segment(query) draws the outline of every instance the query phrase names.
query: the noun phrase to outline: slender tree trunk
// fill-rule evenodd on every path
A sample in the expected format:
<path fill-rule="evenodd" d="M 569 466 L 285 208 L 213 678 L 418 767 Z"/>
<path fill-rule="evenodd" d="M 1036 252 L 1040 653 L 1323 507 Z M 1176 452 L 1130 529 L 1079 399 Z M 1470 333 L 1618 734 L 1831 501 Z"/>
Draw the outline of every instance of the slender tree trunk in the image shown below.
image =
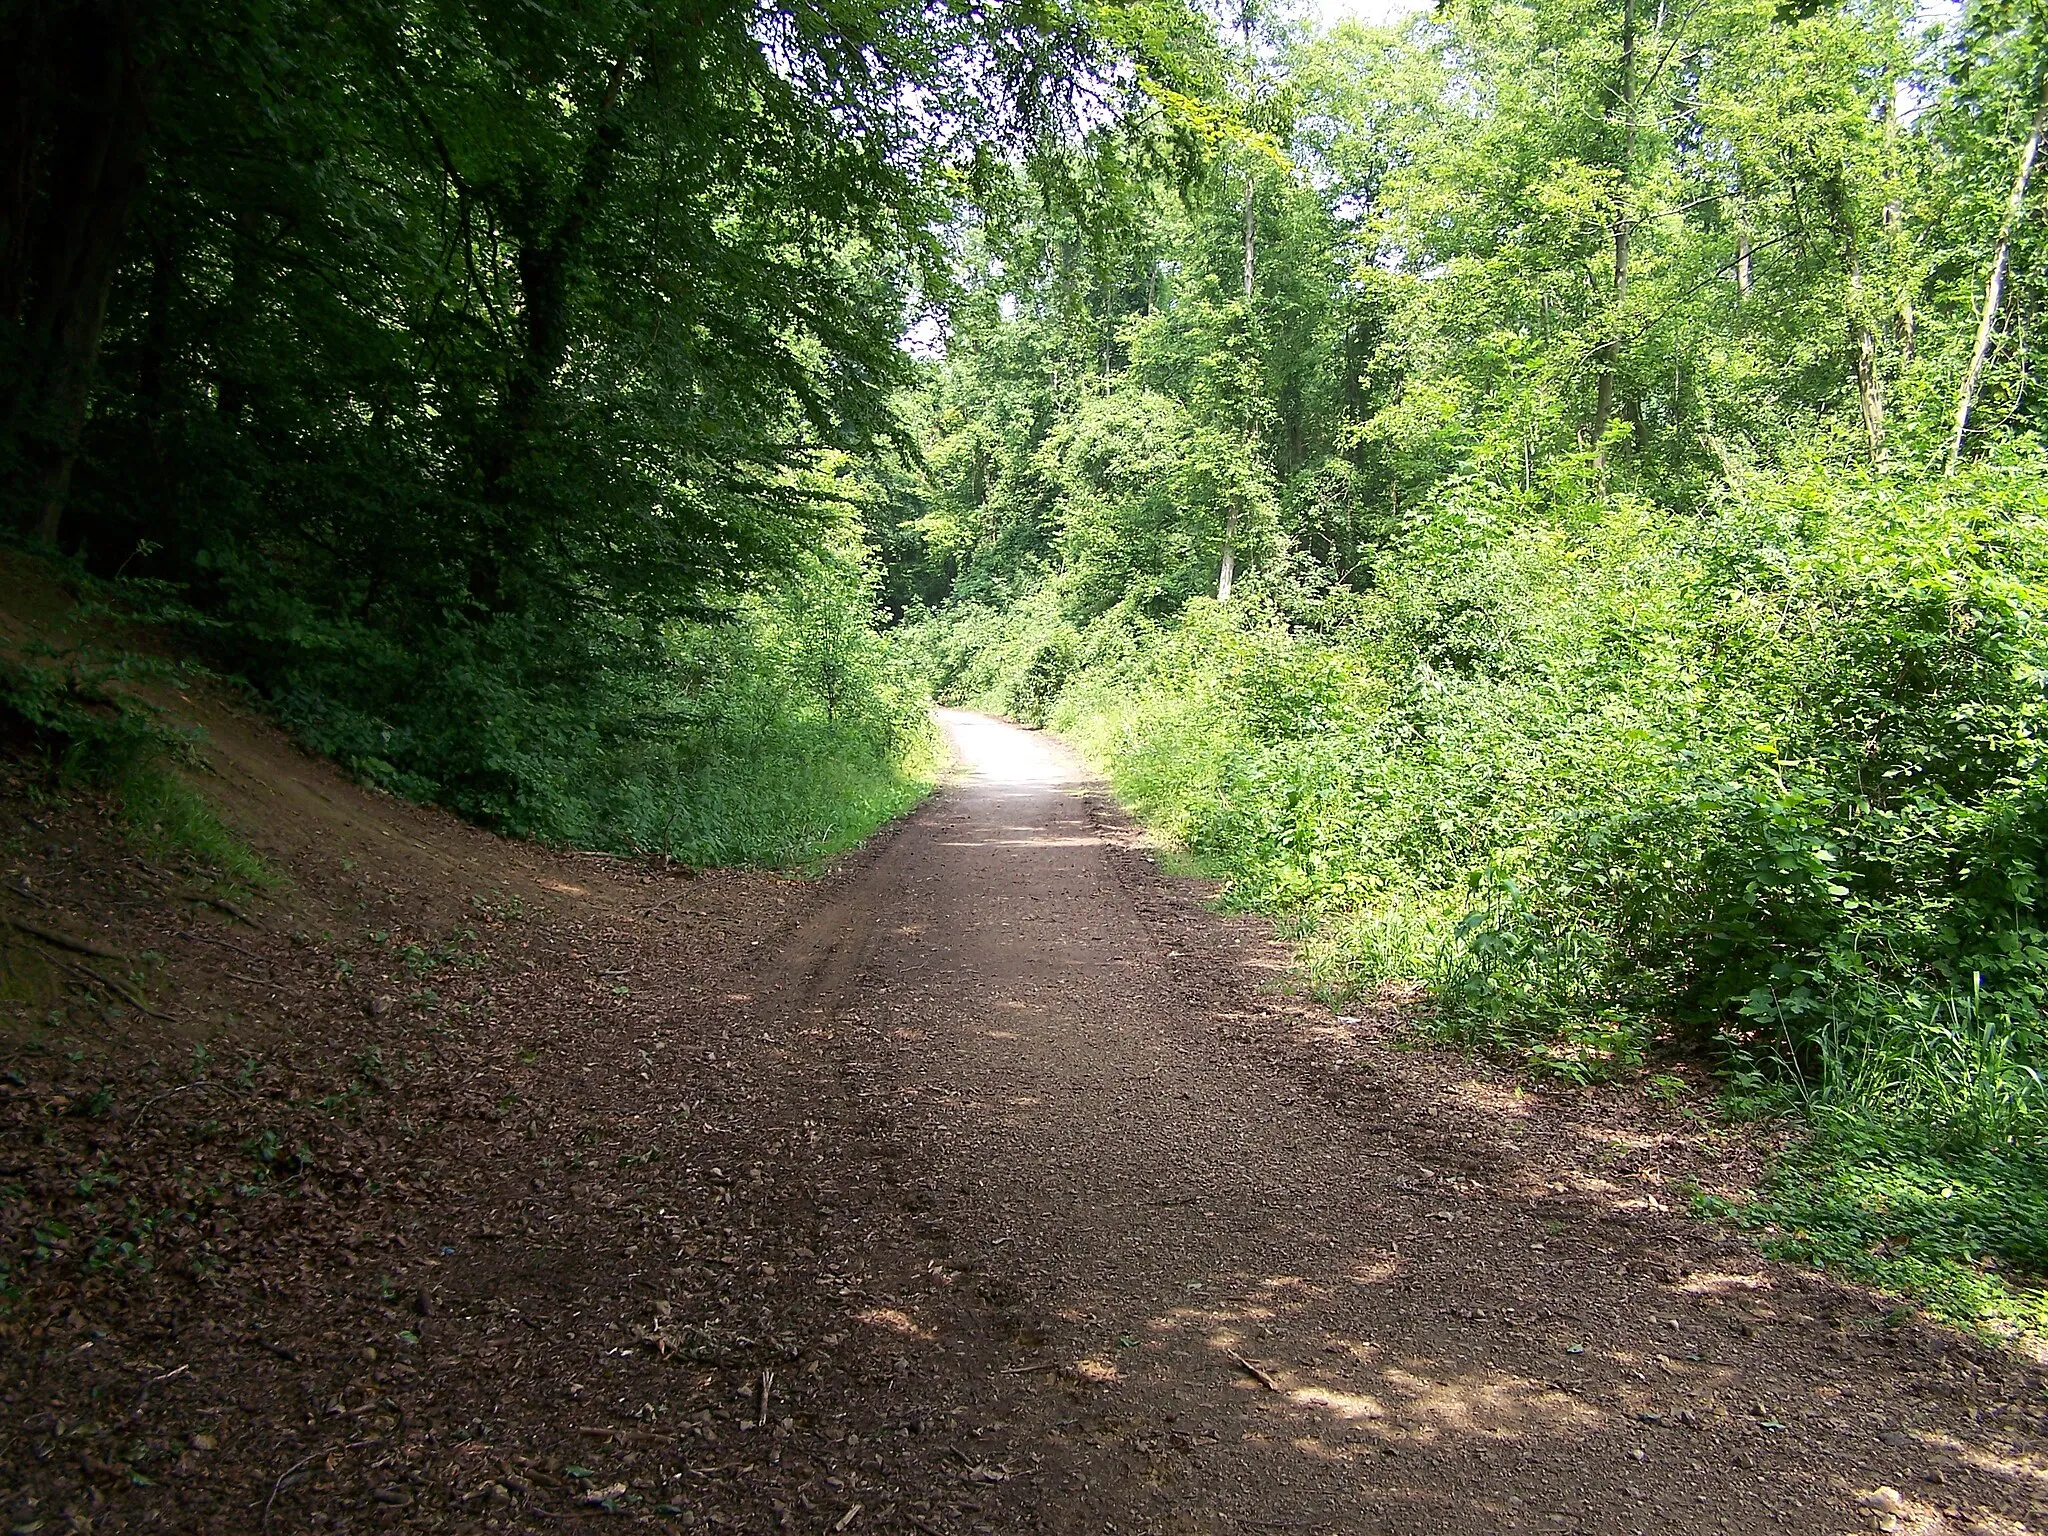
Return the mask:
<path fill-rule="evenodd" d="M 231 429 L 239 425 L 252 388 L 245 364 L 261 299 L 262 271 L 254 220 L 247 213 L 238 213 L 230 220 L 233 233 L 227 297 L 216 322 L 215 408 L 220 419 Z"/>
<path fill-rule="evenodd" d="M 1112 350 L 1114 294 L 1110 268 L 1105 262 L 1101 283 L 1102 316 L 1101 321 L 1101 375 L 1106 382 L 1112 370 Z"/>
<path fill-rule="evenodd" d="M 1636 102 L 1636 0 L 1624 0 L 1620 70 L 1620 97 L 1623 125 L 1621 160 L 1622 201 L 1616 210 L 1613 231 L 1613 334 L 1595 350 L 1598 369 L 1595 410 L 1591 433 L 1596 468 L 1604 464 L 1605 433 L 1615 414 L 1616 374 L 1621 348 L 1621 311 L 1627 292 L 1632 225 L 1625 195 L 1633 162 L 1633 143 Z"/>
<path fill-rule="evenodd" d="M 1255 175 L 1248 169 L 1243 208 L 1243 293 L 1248 305 L 1253 295 L 1255 276 Z"/>
<path fill-rule="evenodd" d="M 1752 238 L 1747 214 L 1742 164 L 1738 154 L 1733 161 L 1734 188 L 1733 192 L 1736 233 L 1736 254 L 1734 271 L 1738 302 L 1747 300 L 1753 285 L 1752 262 Z"/>
<path fill-rule="evenodd" d="M 1248 168 L 1243 205 L 1243 266 L 1242 271 L 1244 306 L 1248 333 L 1255 286 L 1255 173 Z M 1226 603 L 1233 592 L 1236 560 L 1236 542 L 1241 510 L 1239 500 L 1233 500 L 1226 513 L 1217 590 L 1217 601 Z M 1248 458 L 1252 447 L 1251 432 L 1248 426 L 1246 430 Z"/>
<path fill-rule="evenodd" d="M 1975 401 L 1990 349 L 2008 267 L 2013 233 L 2023 213 L 2028 185 L 2044 134 L 2048 129 L 2048 62 L 2037 69 L 2037 101 L 2029 131 L 2021 150 L 2011 192 L 1998 235 L 1971 359 L 1959 394 L 1954 428 L 1944 472 L 1953 474 L 1959 463 Z"/>
<path fill-rule="evenodd" d="M 1903 280 L 1898 285 L 1895 309 L 1895 324 L 1898 337 L 1900 364 L 1902 368 L 1910 367 L 1914 359 L 1916 339 L 1916 314 L 1914 305 L 1911 270 L 1908 264 Z M 1896 261 L 1897 253 L 1905 247 L 1902 201 L 1894 199 L 1886 205 L 1884 216 L 1885 227 Z"/>
<path fill-rule="evenodd" d="M 1685 457 L 1686 439 L 1686 418 L 1684 386 L 1684 337 L 1682 332 L 1673 348 L 1673 360 L 1671 406 L 1672 427 L 1669 460 L 1675 473 L 1682 465 Z"/>
<path fill-rule="evenodd" d="M 1870 327 L 1859 319 L 1854 325 L 1855 365 L 1860 415 L 1865 429 L 1869 461 L 1874 468 L 1879 465 L 1883 457 L 1885 407 L 1881 380 L 1877 369 L 1875 336 Z"/>
<path fill-rule="evenodd" d="M 1235 541 L 1240 511 L 1234 501 L 1227 509 L 1216 599 L 1219 603 L 1228 601 L 1233 593 L 1236 561 Z"/>
<path fill-rule="evenodd" d="M 1910 368 L 1914 355 L 1916 318 L 1914 310 L 1910 250 L 1905 231 L 1903 198 L 1895 192 L 1886 202 L 1881 219 L 1886 239 L 1887 264 L 1896 286 L 1894 317 L 1901 368 Z M 1898 176 L 1898 141 L 1901 128 L 1896 84 L 1885 108 L 1886 173 L 1888 180 Z"/>
<path fill-rule="evenodd" d="M 1878 371 L 1876 335 L 1864 311 L 1863 285 L 1851 234 L 1847 262 L 1849 278 L 1849 307 L 1848 326 L 1854 362 L 1859 412 L 1866 434 L 1868 458 L 1874 469 L 1882 459 L 1885 408 L 1882 381 Z"/>
<path fill-rule="evenodd" d="M 1242 283 L 1247 343 L 1249 339 L 1255 283 L 1255 214 L 1256 170 L 1248 164 L 1243 203 L 1243 254 Z M 1231 501 L 1226 513 L 1219 567 L 1217 601 L 1228 602 L 1234 588 L 1237 538 L 1247 488 Z M 1247 73 L 1248 98 L 1256 103 L 1258 91 L 1258 64 L 1253 39 L 1255 8 L 1253 0 L 1240 0 L 1239 23 Z M 1248 400 L 1245 427 L 1247 469 L 1252 461 L 1254 447 Z"/>
<path fill-rule="evenodd" d="M 1848 279 L 1847 325 L 1853 361 L 1860 418 L 1865 429 L 1868 459 L 1873 469 L 1881 466 L 1884 455 L 1886 402 L 1879 364 L 1877 327 L 1872 320 L 1862 274 L 1857 224 L 1846 188 L 1838 184 L 1837 194 L 1844 237 L 1845 267 Z M 1880 215 L 1886 271 L 1896 269 L 1897 228 L 1903 213 L 1897 201 L 1888 199 Z M 1885 175 L 1889 179 L 1898 132 L 1895 95 L 1889 94 L 1878 103 L 1885 125 Z"/>

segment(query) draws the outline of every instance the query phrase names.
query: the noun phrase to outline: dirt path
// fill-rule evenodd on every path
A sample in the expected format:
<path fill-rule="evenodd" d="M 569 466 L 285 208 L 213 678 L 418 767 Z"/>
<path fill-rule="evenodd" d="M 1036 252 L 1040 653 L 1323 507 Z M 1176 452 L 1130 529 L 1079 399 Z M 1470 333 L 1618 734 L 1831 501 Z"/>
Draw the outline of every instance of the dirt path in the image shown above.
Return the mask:
<path fill-rule="evenodd" d="M 1984 1411 L 2017 1394 L 2041 1407 L 2039 1382 L 1987 1386 L 1976 1352 L 1919 1327 L 1889 1328 L 1872 1300 L 1766 1264 L 1667 1212 L 1690 1152 L 1659 1129 L 1617 1120 L 1611 1101 L 1539 1106 L 1429 1054 L 1395 1055 L 1367 1028 L 1261 997 L 1259 968 L 1277 958 L 1161 881 L 1123 821 L 1044 740 L 977 716 L 943 719 L 972 772 L 902 831 L 859 895 L 874 904 L 856 1017 L 879 1046 L 865 1078 L 931 1205 L 922 1223 L 934 1257 L 997 1312 L 965 1346 L 948 1338 L 957 1320 L 907 1309 L 902 1326 L 934 1373 L 958 1370 L 958 1348 L 986 1371 L 975 1391 L 1031 1491 L 1010 1503 L 1056 1531 L 1663 1531 L 2019 1529 L 2048 1493 L 2040 1442 Z"/>
<path fill-rule="evenodd" d="M 1448 1054 L 1394 1049 L 1391 1018 L 1341 1019 L 1283 995 L 1285 954 L 1157 870 L 1125 818 L 1044 738 L 971 715 L 945 716 L 968 771 L 825 881 L 675 872 L 517 846 L 352 787 L 252 725 L 213 720 L 225 812 L 292 881 L 264 910 L 230 916 L 127 850 L 92 816 L 11 788 L 4 890 L 20 922 L 151 960 L 123 985 L 151 989 L 147 1017 L 19 926 L 5 954 L 45 980 L 0 1037 L 0 1514 L 23 1533 L 667 1530 L 957 1532 L 2048 1531 L 2042 1374 L 1825 1280 L 1775 1267 L 1677 1214 L 1684 1180 L 1714 1181 L 1752 1156 L 1741 1142 L 1628 1091 L 1532 1097 Z"/>

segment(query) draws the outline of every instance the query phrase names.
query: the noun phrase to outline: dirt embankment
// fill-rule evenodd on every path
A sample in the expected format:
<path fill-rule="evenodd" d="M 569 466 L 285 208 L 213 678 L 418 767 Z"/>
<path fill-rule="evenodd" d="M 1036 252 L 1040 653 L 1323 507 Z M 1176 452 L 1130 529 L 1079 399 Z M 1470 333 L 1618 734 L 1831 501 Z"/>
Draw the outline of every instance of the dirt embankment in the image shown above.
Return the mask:
<path fill-rule="evenodd" d="M 949 721 L 972 771 L 822 882 L 672 870 L 521 847 L 355 787 L 215 700 L 178 701 L 210 731 L 208 791 L 283 882 L 257 900 L 222 899 L 200 872 L 137 856 L 92 804 L 45 802 L 19 762 L 3 786 L 9 1008 L 0 1073 L 0 1494 L 13 1527 L 41 1531 L 521 1530 L 638 1525 L 768 1531 L 2017 1531 L 2048 1528 L 2040 1373 L 1824 1280 L 1779 1269 L 1675 1213 L 1674 1185 L 1745 1154 L 1636 1096 L 1531 1097 L 1457 1059 L 1391 1048 L 1392 1019 L 1339 1020 L 1281 995 L 1282 955 L 1157 872 L 1116 809 L 1039 738 L 969 716 Z"/>

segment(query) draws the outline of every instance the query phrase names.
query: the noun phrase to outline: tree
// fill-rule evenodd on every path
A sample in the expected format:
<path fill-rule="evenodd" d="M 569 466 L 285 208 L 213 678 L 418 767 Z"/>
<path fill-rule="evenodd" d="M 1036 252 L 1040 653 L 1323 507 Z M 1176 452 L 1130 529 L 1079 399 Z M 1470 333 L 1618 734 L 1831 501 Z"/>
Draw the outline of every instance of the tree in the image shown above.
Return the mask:
<path fill-rule="evenodd" d="M 42 543 L 54 546 L 83 428 L 123 234 L 144 180 L 157 37 L 152 12 L 127 0 L 32 0 L 11 6 L 0 28 L 0 95 L 11 104 L 0 138 L 0 160 L 8 169 L 0 218 L 0 342 L 0 443 L 6 444 L 8 480 L 27 496 L 22 512 Z"/>
<path fill-rule="evenodd" d="M 2015 230 L 2023 214 L 2031 175 L 2048 125 L 2048 51 L 2041 51 L 2034 72 L 2035 109 L 2017 154 L 2012 187 L 1996 237 L 1973 347 L 1958 397 L 1954 430 L 1947 453 L 1946 472 L 1953 475 L 1960 459 L 1991 344 L 2002 299 Z"/>

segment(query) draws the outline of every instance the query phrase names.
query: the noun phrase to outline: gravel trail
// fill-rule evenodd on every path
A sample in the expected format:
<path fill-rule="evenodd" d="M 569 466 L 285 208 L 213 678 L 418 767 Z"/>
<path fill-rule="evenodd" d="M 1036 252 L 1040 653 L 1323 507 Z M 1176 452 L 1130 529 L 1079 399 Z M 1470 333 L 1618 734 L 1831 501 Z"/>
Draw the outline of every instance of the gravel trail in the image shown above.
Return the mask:
<path fill-rule="evenodd" d="M 1184 883 L 1163 879 L 1126 822 L 1057 743 L 980 715 L 941 715 L 966 770 L 896 837 L 852 904 L 865 911 L 860 986 L 838 1005 L 869 1046 L 858 1076 L 902 1150 L 928 1256 L 980 1302 L 979 1321 L 906 1313 L 899 1325 L 941 1373 L 972 1361 L 986 1374 L 953 1384 L 1000 1423 L 1011 1513 L 1068 1531 L 2017 1531 L 2039 1515 L 2045 1490 L 2036 1374 L 1890 1314 L 1887 1303 L 1772 1264 L 1679 1214 L 1684 1180 L 1713 1177 L 1713 1136 L 1600 1094 L 1541 1101 L 1444 1054 L 1393 1050 L 1386 1020 L 1342 1019 L 1279 995 L 1281 957 L 1250 928 L 1202 910 Z"/>

